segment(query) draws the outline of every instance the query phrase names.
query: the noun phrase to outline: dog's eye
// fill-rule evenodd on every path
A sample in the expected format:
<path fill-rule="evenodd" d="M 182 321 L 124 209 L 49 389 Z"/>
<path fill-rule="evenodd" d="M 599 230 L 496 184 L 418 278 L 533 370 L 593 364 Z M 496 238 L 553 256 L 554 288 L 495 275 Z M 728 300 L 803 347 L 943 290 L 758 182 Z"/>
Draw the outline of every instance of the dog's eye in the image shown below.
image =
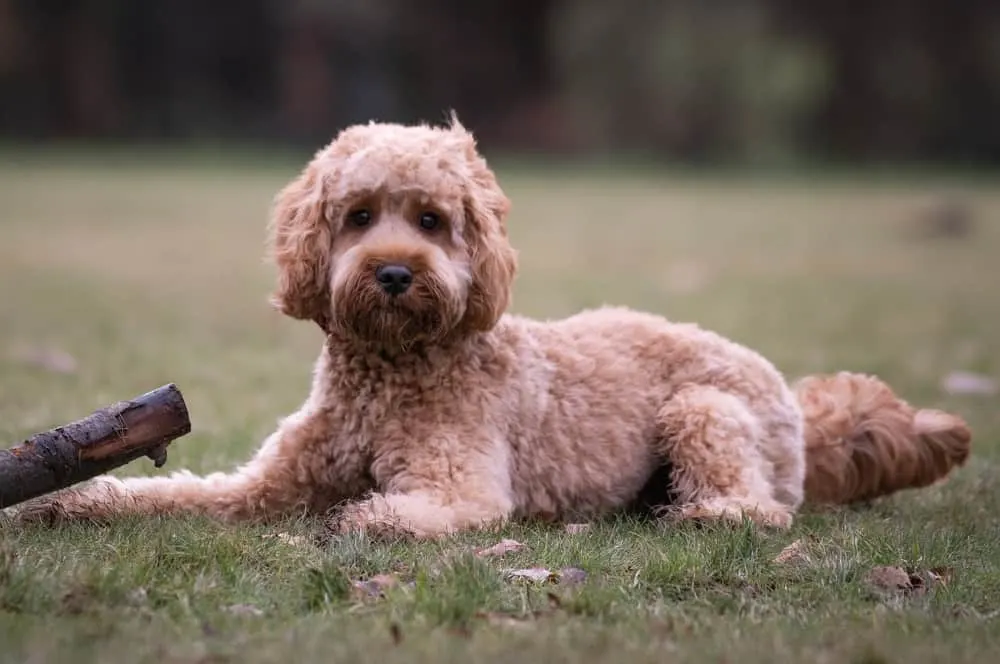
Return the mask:
<path fill-rule="evenodd" d="M 420 227 L 426 230 L 433 230 L 437 228 L 440 222 L 440 216 L 433 212 L 422 212 L 419 218 Z"/>
<path fill-rule="evenodd" d="M 348 222 L 355 227 L 363 228 L 371 224 L 372 218 L 371 212 L 367 209 L 357 209 L 348 213 L 347 218 Z"/>

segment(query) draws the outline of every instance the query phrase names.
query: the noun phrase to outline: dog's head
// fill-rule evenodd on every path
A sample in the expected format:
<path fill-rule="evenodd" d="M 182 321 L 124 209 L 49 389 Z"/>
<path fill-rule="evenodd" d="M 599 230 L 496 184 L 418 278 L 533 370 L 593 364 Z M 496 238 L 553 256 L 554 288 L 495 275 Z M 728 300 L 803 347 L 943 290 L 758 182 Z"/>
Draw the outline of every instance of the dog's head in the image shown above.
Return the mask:
<path fill-rule="evenodd" d="M 454 117 L 448 127 L 438 127 L 372 123 L 346 128 L 307 165 L 299 177 L 284 188 L 276 198 L 270 226 L 272 255 L 278 268 L 278 286 L 272 302 L 289 317 L 315 320 L 323 329 L 390 349 L 405 349 L 416 344 L 432 344 L 455 334 L 492 329 L 509 304 L 517 257 L 508 240 L 504 221 L 511 205 L 479 152 L 473 137 Z"/>

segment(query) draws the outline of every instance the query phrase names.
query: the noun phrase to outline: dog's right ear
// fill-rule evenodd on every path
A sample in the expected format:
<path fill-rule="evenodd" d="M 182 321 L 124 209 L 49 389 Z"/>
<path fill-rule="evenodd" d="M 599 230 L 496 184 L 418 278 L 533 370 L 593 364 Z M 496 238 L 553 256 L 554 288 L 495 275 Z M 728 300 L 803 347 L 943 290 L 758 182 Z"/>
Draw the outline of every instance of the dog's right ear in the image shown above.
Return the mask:
<path fill-rule="evenodd" d="M 282 189 L 275 198 L 269 226 L 271 256 L 278 269 L 278 283 L 270 303 L 289 317 L 316 321 L 323 330 L 328 331 L 330 312 L 329 272 L 330 268 L 331 230 L 325 217 L 322 175 L 316 166 L 309 164 L 298 178 Z"/>

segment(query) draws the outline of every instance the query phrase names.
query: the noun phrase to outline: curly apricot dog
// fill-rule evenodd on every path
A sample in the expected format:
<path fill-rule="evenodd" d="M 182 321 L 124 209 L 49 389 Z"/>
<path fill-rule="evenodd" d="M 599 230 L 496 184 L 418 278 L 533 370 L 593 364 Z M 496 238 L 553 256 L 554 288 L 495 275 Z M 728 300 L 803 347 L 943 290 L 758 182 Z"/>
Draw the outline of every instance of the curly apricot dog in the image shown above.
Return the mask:
<path fill-rule="evenodd" d="M 201 513 L 228 520 L 262 519 L 302 512 L 333 513 L 331 525 L 337 531 L 398 532 L 425 538 L 513 518 L 578 519 L 631 506 L 651 480 L 670 484 L 671 513 L 678 517 L 740 519 L 745 515 L 762 525 L 787 527 L 803 500 L 844 503 L 936 482 L 968 457 L 971 435 L 963 420 L 941 411 L 913 409 L 876 378 L 847 373 L 808 378 L 792 388 L 766 358 L 707 330 L 620 308 L 595 309 L 552 323 L 506 314 L 517 260 L 504 226 L 510 204 L 469 133 L 454 119 L 445 127 L 372 124 L 349 127 L 323 149 L 277 197 L 270 229 L 280 282 L 273 302 L 288 316 L 316 321 L 326 333 L 309 396 L 299 411 L 285 419 L 248 462 L 231 473 L 116 479 L 107 477 L 26 503 L 18 512 L 23 519 L 105 519 L 122 514 Z"/>

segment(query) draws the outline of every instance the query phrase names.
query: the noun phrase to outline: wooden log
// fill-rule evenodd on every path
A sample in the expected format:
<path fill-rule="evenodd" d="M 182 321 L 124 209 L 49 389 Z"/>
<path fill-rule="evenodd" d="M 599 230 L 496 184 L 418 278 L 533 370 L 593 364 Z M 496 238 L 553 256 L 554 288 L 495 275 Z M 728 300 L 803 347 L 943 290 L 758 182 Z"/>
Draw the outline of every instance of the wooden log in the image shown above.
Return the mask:
<path fill-rule="evenodd" d="M 103 408 L 80 420 L 33 436 L 21 444 L 7 450 L 0 450 L 0 509 L 76 484 L 119 467 L 143 456 L 151 457 L 156 468 L 166 463 L 168 443 L 189 433 L 191 428 L 187 407 L 181 393 L 174 384 L 167 384 L 131 400 L 119 402 Z"/>

